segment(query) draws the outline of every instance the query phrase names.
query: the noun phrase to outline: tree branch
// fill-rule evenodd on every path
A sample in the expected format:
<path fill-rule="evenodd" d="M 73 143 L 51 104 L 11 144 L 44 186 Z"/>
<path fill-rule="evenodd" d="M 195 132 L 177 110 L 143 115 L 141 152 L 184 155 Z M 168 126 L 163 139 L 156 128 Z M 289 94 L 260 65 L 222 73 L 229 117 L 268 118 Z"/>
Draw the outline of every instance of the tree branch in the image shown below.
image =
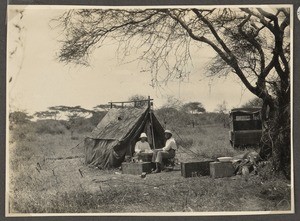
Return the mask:
<path fill-rule="evenodd" d="M 265 20 L 265 17 L 260 14 L 254 12 L 247 8 L 240 8 L 240 10 L 246 12 L 246 13 L 254 16 L 258 18 L 263 25 L 266 26 L 274 35 L 274 26 L 269 22 Z"/>
<path fill-rule="evenodd" d="M 213 26 L 212 25 L 208 20 L 201 15 L 197 9 L 192 9 L 192 10 L 197 16 L 197 17 L 207 25 L 213 35 L 220 44 L 224 50 L 231 58 L 231 60 L 234 56 L 231 51 L 220 37 Z"/>
<path fill-rule="evenodd" d="M 243 20 L 238 26 L 238 30 L 240 34 L 243 34 L 241 35 L 245 37 L 244 38 L 256 48 L 259 53 L 260 57 L 260 72 L 262 73 L 265 67 L 265 56 L 261 46 L 255 39 L 256 38 L 248 34 L 246 34 L 243 30 L 243 26 L 250 20 L 251 16 L 250 14 L 249 14 L 246 19 Z"/>
<path fill-rule="evenodd" d="M 216 45 L 211 41 L 203 36 L 198 36 L 193 33 L 192 29 L 188 27 L 188 26 L 183 20 L 176 16 L 175 16 L 169 12 L 171 11 L 166 10 L 166 13 L 173 19 L 179 22 L 179 23 L 187 32 L 191 38 L 197 41 L 203 42 L 206 43 L 212 47 L 222 58 L 225 61 L 229 63 L 231 62 L 231 60 L 227 58 L 226 54 Z"/>

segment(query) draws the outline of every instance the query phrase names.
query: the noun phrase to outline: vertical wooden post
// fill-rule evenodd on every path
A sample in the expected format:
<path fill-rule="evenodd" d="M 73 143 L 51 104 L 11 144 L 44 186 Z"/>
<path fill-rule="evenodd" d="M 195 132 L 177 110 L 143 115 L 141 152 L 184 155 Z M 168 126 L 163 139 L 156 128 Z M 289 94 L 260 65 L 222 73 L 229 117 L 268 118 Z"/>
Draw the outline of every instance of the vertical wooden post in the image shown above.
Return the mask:
<path fill-rule="evenodd" d="M 151 127 L 152 139 L 153 145 L 153 149 L 156 149 L 154 134 L 153 123 L 152 113 L 151 104 L 151 100 L 149 95 L 148 97 L 148 105 L 150 117 Z"/>
<path fill-rule="evenodd" d="M 112 110 L 112 102 L 110 102 L 110 107 Z"/>
<path fill-rule="evenodd" d="M 151 100 L 149 95 L 148 98 L 148 108 L 151 109 Z"/>

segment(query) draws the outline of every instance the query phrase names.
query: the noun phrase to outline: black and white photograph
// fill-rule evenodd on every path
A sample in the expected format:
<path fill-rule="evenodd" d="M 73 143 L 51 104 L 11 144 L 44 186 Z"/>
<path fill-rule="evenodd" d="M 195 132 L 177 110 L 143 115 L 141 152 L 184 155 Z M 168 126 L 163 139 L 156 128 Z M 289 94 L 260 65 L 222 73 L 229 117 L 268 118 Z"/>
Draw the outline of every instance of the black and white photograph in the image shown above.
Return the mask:
<path fill-rule="evenodd" d="M 5 217 L 56 216 L 191 216 L 295 214 L 293 144 L 293 35 L 294 9 L 292 4 L 246 5 L 188 5 L 124 6 L 58 5 L 13 5 L 7 5 L 6 136 Z"/>

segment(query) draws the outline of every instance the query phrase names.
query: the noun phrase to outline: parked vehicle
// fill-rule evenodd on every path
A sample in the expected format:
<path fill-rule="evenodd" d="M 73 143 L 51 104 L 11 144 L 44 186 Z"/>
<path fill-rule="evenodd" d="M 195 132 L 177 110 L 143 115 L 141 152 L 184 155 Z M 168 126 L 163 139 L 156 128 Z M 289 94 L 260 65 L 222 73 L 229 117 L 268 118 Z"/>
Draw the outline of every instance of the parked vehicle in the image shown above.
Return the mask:
<path fill-rule="evenodd" d="M 258 145 L 261 139 L 262 133 L 261 108 L 235 108 L 231 110 L 230 115 L 230 127 L 229 136 L 231 145 L 235 148 L 240 147 L 247 146 Z"/>

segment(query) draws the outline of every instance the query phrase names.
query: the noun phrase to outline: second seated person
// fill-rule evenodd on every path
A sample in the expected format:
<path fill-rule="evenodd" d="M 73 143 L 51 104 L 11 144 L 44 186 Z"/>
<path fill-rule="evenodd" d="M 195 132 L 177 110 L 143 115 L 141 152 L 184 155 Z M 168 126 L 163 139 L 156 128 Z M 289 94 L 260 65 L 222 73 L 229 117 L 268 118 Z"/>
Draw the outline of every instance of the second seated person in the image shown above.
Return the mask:
<path fill-rule="evenodd" d="M 174 158 L 175 156 L 175 151 L 177 148 L 177 146 L 175 140 L 172 136 L 172 132 L 169 130 L 165 130 L 165 134 L 166 142 L 165 147 L 164 147 L 160 149 L 154 149 L 153 151 L 152 162 L 155 163 L 156 163 L 156 169 L 153 173 L 157 173 L 161 172 L 162 163 L 163 159 L 167 159 Z"/>
<path fill-rule="evenodd" d="M 147 137 L 146 133 L 142 133 L 140 136 L 140 141 L 137 142 L 135 146 L 135 157 L 136 155 L 139 159 L 139 156 L 143 155 L 143 153 L 152 153 L 151 147 L 150 146 L 148 142 L 147 141 Z"/>

